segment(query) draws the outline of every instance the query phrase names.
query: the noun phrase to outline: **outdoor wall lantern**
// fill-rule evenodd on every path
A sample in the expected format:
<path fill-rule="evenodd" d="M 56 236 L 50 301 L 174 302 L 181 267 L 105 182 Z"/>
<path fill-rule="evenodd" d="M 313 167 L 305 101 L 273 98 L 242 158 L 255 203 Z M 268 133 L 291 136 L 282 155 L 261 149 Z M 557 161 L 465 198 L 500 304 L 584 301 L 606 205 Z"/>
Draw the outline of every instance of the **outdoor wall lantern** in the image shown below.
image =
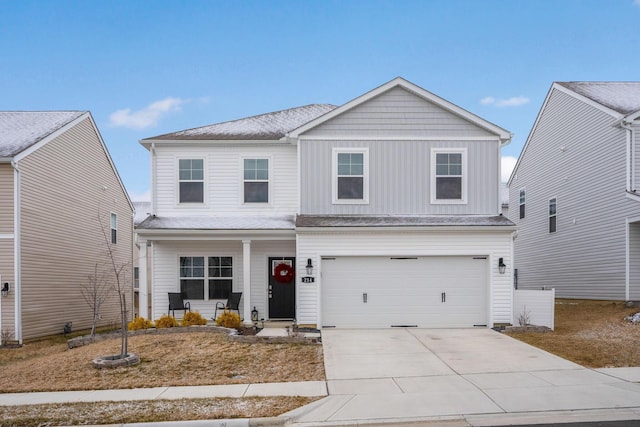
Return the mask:
<path fill-rule="evenodd" d="M 498 264 L 499 272 L 500 274 L 504 274 L 506 270 L 506 266 L 502 257 L 500 257 L 499 260 Z"/>
<path fill-rule="evenodd" d="M 311 275 L 313 274 L 313 270 L 312 259 L 310 258 L 308 258 L 307 261 L 306 267 L 305 267 L 307 275 Z"/>
<path fill-rule="evenodd" d="M 9 282 L 5 282 L 2 286 L 1 291 L 1 295 L 4 296 L 8 296 L 9 292 Z"/>
<path fill-rule="evenodd" d="M 251 318 L 252 322 L 257 324 L 257 323 L 259 319 L 259 313 L 255 306 L 251 312 Z"/>

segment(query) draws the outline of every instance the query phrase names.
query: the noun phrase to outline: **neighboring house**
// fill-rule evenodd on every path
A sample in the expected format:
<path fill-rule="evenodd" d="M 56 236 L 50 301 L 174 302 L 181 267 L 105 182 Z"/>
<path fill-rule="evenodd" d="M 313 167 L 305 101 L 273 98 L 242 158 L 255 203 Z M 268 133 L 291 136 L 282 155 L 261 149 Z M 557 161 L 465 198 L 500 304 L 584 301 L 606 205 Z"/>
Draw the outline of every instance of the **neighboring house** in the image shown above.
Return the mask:
<path fill-rule="evenodd" d="M 118 263 L 132 263 L 132 206 L 108 152 L 89 112 L 70 111 L 66 112 L 0 112 L 0 283 L 9 290 L 0 296 L 0 331 L 11 334 L 16 341 L 62 333 L 66 322 L 72 322 L 74 330 L 92 327 L 92 311 L 83 298 L 81 291 L 87 284 L 97 262 L 99 269 L 107 267 L 105 233 L 111 242 Z M 120 320 L 118 299 L 115 293 L 102 309 L 102 325 Z M 129 267 L 126 285 L 130 290 L 131 278 Z"/>
<path fill-rule="evenodd" d="M 519 226 L 515 243 L 515 267 L 517 271 L 516 287 L 527 289 L 554 288 L 558 297 L 619 300 L 640 300 L 640 196 L 638 192 L 640 149 L 640 82 L 555 82 L 551 87 L 509 181 L 511 206 L 509 218 Z"/>
<path fill-rule="evenodd" d="M 500 214 L 500 148 L 510 142 L 511 133 L 399 77 L 341 106 L 311 105 L 143 139 L 140 143 L 150 151 L 152 169 L 151 216 L 137 226 L 142 260 L 150 251 L 154 256 L 148 280 L 140 268 L 140 293 L 149 279 L 152 298 L 150 317 L 154 319 L 167 312 L 167 292 L 182 291 L 194 309 L 211 318 L 216 302 L 225 300 L 231 291 L 242 292 L 241 313 L 247 322 L 254 307 L 264 319 L 294 319 L 300 324 L 321 327 L 384 327 L 410 325 L 425 327 L 467 327 L 512 322 L 512 275 L 510 271 L 514 225 Z"/>
<path fill-rule="evenodd" d="M 501 204 L 502 214 L 503 216 L 508 218 L 509 216 L 509 188 L 507 184 L 505 183 L 501 183 L 500 192 L 501 190 Z"/>

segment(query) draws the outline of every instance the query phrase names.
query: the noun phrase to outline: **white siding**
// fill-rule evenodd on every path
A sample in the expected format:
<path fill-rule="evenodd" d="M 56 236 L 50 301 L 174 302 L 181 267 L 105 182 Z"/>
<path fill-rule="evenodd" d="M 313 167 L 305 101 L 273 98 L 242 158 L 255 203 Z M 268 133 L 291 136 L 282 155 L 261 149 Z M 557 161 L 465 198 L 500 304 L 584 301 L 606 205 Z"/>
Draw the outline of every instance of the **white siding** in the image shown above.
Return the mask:
<path fill-rule="evenodd" d="M 633 125 L 632 128 L 632 148 L 633 146 L 632 154 L 635 161 L 632 165 L 632 188 L 629 190 L 640 192 L 640 125 Z"/>
<path fill-rule="evenodd" d="M 489 323 L 512 323 L 512 284 L 511 263 L 512 243 L 511 232 L 501 231 L 419 231 L 415 230 L 405 232 L 379 231 L 316 233 L 303 232 L 298 234 L 297 257 L 297 271 L 303 271 L 307 259 L 311 258 L 317 272 L 315 283 L 303 283 L 297 278 L 297 319 L 300 324 L 320 324 L 320 293 L 322 289 L 322 256 L 435 256 L 458 255 L 481 255 L 488 256 L 489 268 Z M 508 266 L 505 274 L 499 274 L 497 266 L 499 257 L 504 257 L 504 262 Z"/>
<path fill-rule="evenodd" d="M 630 292 L 629 299 L 636 301 L 640 300 L 640 222 L 638 222 L 629 224 L 629 266 L 630 288 Z"/>
<path fill-rule="evenodd" d="M 370 141 L 352 141 L 315 140 L 300 142 L 301 182 L 301 214 L 426 214 L 438 215 L 467 214 L 498 215 L 499 194 L 498 159 L 499 145 L 497 141 L 394 141 L 390 140 Z M 332 148 L 367 147 L 369 151 L 369 203 L 362 205 L 332 204 Z M 431 204 L 431 148 L 467 149 L 467 192 L 468 202 L 464 204 Z"/>
<path fill-rule="evenodd" d="M 298 205 L 297 155 L 295 146 L 270 144 L 266 142 L 258 145 L 226 145 L 206 144 L 171 146 L 156 146 L 155 173 L 154 181 L 155 189 L 154 194 L 156 198 L 155 208 L 157 216 L 209 215 L 215 214 L 296 213 Z M 268 204 L 255 203 L 243 204 L 243 157 L 261 157 L 270 159 L 270 200 Z M 178 158 L 203 158 L 205 172 L 204 189 L 204 204 L 178 204 Z"/>
<path fill-rule="evenodd" d="M 466 137 L 493 136 L 489 132 L 450 112 L 400 87 L 396 87 L 375 97 L 305 133 L 304 136 L 347 136 L 384 138 L 385 137 Z"/>
<path fill-rule="evenodd" d="M 515 266 L 518 270 L 518 288 L 525 289 L 555 288 L 557 297 L 597 299 L 625 299 L 626 218 L 640 215 L 640 204 L 625 197 L 626 157 L 626 138 L 624 129 L 612 126 L 615 119 L 609 115 L 554 88 L 522 155 L 510 186 L 510 202 L 519 201 L 518 190 L 526 186 L 526 217 L 520 221 L 517 209 L 510 209 L 510 219 L 518 225 L 518 236 L 515 242 Z M 548 233 L 548 199 L 557 196 L 557 233 Z M 640 278 L 636 278 L 633 285 L 640 286 Z"/>
<path fill-rule="evenodd" d="M 525 326 L 519 324 L 519 316 L 526 316 L 524 320 L 528 320 L 528 324 L 532 325 L 549 327 L 552 331 L 554 329 L 555 303 L 555 289 L 545 290 L 530 290 L 518 289 L 514 291 L 514 326 Z"/>
<path fill-rule="evenodd" d="M 241 241 L 168 241 L 161 242 L 155 241 L 152 247 L 153 254 L 152 261 L 152 307 L 151 318 L 154 320 L 167 313 L 168 305 L 168 292 L 180 292 L 179 269 L 179 256 L 233 256 L 233 292 L 243 292 L 243 253 Z M 261 318 L 268 318 L 267 294 L 268 276 L 268 257 L 281 257 L 295 256 L 295 244 L 294 240 L 274 241 L 262 241 L 256 240 L 251 242 L 251 307 L 255 306 Z M 210 319 L 214 316 L 216 301 L 225 302 L 224 300 L 190 300 L 192 310 L 198 310 L 205 318 Z M 244 316 L 243 310 L 244 294 L 240 306 L 240 313 Z M 183 312 L 176 312 L 176 317 L 181 317 Z"/>

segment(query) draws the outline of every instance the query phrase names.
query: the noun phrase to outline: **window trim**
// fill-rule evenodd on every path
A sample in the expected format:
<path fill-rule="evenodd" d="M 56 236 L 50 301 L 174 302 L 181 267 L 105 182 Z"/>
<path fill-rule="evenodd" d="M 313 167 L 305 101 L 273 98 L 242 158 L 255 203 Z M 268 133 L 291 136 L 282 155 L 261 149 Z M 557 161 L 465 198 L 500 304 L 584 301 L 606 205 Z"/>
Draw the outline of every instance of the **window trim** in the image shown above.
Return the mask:
<path fill-rule="evenodd" d="M 199 252 L 196 253 L 178 253 L 176 262 L 178 270 L 177 274 L 178 278 L 178 291 L 181 292 L 181 281 L 184 279 L 195 279 L 192 277 L 182 277 L 181 272 L 181 264 L 180 262 L 181 258 L 188 257 L 193 258 L 200 257 L 204 258 L 204 276 L 195 278 L 203 280 L 203 299 L 188 299 L 191 301 L 201 301 L 205 302 L 210 301 L 223 301 L 226 299 L 211 299 L 209 296 L 209 280 L 217 278 L 209 276 L 209 257 L 224 258 L 231 258 L 231 267 L 232 277 L 218 278 L 219 279 L 231 280 L 231 292 L 233 292 L 236 284 L 235 281 L 237 277 L 236 262 L 236 256 L 228 253 L 210 254 Z"/>
<path fill-rule="evenodd" d="M 272 175 L 273 165 L 272 156 L 266 155 L 248 155 L 244 156 L 241 156 L 240 161 L 240 200 L 241 204 L 251 206 L 255 205 L 260 206 L 269 206 L 272 202 L 272 190 L 273 184 Z M 244 175 L 244 164 L 245 160 L 268 160 L 268 176 L 267 180 L 245 180 Z M 267 202 L 245 202 L 244 186 L 245 182 L 267 182 L 268 189 L 267 196 Z"/>
<path fill-rule="evenodd" d="M 431 171 L 430 176 L 431 180 L 430 187 L 430 200 L 431 204 L 445 205 L 450 204 L 468 204 L 467 191 L 468 174 L 467 161 L 467 148 L 445 148 L 431 148 Z M 461 192 L 461 199 L 436 199 L 437 179 L 438 177 L 436 168 L 437 162 L 436 163 L 437 154 L 461 154 L 462 156 Z"/>
<path fill-rule="evenodd" d="M 206 186 L 206 160 L 204 156 L 180 156 L 176 158 L 176 162 L 175 166 L 176 174 L 176 202 L 178 206 L 202 206 L 206 205 L 207 200 L 206 193 L 207 195 Z M 202 180 L 184 180 L 184 181 L 180 179 L 180 160 L 201 160 L 203 165 L 203 175 Z M 180 197 L 180 182 L 202 182 L 202 202 L 181 202 Z"/>
<path fill-rule="evenodd" d="M 526 187 L 521 187 L 518 192 L 519 198 L 519 216 L 518 214 L 519 219 L 525 219 L 526 215 Z"/>
<path fill-rule="evenodd" d="M 332 152 L 332 204 L 343 205 L 360 205 L 369 204 L 369 147 L 333 147 Z M 338 155 L 345 153 L 363 154 L 363 199 L 338 199 Z"/>
<path fill-rule="evenodd" d="M 557 196 L 554 196 L 548 199 L 548 234 L 552 234 L 557 232 L 557 217 L 558 207 Z M 551 209 L 551 202 L 554 201 L 555 209 L 555 213 L 552 215 L 550 211 Z M 554 218 L 554 229 L 552 232 L 551 227 L 551 219 Z"/>
<path fill-rule="evenodd" d="M 113 212 L 110 212 L 110 240 L 111 244 L 117 244 L 117 228 L 118 222 L 117 213 Z M 115 226 L 114 223 L 114 218 L 115 220 Z"/>

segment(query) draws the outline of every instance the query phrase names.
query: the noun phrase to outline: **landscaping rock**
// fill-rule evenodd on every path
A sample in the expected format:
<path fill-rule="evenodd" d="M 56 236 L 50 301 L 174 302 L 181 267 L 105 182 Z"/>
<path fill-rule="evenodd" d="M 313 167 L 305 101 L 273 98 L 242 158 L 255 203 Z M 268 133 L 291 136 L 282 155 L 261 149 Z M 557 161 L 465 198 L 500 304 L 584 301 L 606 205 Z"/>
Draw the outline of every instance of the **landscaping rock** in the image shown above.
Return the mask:
<path fill-rule="evenodd" d="M 137 354 L 133 353 L 129 353 L 124 358 L 119 355 L 100 356 L 95 359 L 93 359 L 92 364 L 96 369 L 101 369 L 108 368 L 112 369 L 120 367 L 124 367 L 136 365 L 140 363 L 140 358 Z"/>
<path fill-rule="evenodd" d="M 632 323 L 640 323 L 640 312 L 638 313 L 636 313 L 630 316 L 625 317 L 625 320 L 629 321 Z"/>

